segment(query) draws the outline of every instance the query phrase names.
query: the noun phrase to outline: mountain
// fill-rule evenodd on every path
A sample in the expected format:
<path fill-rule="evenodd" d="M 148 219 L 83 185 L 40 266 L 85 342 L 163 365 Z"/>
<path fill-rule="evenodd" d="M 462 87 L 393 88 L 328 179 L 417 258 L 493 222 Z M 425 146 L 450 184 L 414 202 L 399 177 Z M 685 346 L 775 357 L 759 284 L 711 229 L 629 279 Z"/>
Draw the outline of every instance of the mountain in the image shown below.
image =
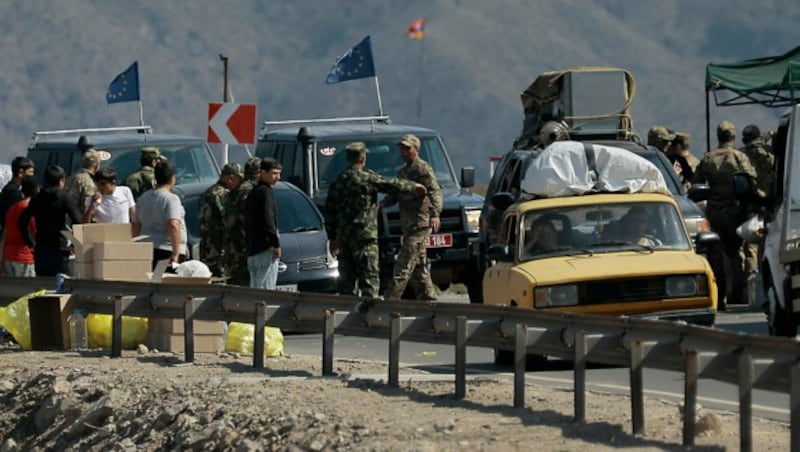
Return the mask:
<path fill-rule="evenodd" d="M 372 115 L 378 112 L 376 86 L 371 78 L 326 85 L 323 80 L 336 58 L 370 34 L 384 110 L 395 123 L 427 126 L 443 132 L 454 166 L 476 165 L 480 183 L 488 180 L 488 157 L 505 152 L 521 129 L 522 113 L 519 95 L 541 71 L 592 64 L 631 69 L 638 83 L 633 105 L 634 126 L 642 136 L 653 123 L 692 133 L 694 153 L 705 151 L 704 65 L 784 53 L 799 44 L 796 24 L 800 21 L 800 2 L 785 0 L 631 1 L 615 0 L 500 0 L 321 1 L 196 1 L 6 0 L 0 4 L 0 57 L 4 63 L 0 72 L 0 162 L 24 153 L 33 130 L 137 125 L 140 116 L 137 102 L 106 105 L 105 94 L 111 79 L 138 60 L 144 121 L 162 132 L 205 135 L 208 103 L 222 99 L 223 71 L 220 53 L 230 60 L 230 86 L 236 102 L 257 103 L 260 120 Z M 711 107 L 711 124 L 731 118 L 741 128 L 750 123 L 773 128 L 778 112 L 761 107 Z M 426 18 L 426 39 L 413 41 L 404 35 L 407 26 L 418 17 Z"/>

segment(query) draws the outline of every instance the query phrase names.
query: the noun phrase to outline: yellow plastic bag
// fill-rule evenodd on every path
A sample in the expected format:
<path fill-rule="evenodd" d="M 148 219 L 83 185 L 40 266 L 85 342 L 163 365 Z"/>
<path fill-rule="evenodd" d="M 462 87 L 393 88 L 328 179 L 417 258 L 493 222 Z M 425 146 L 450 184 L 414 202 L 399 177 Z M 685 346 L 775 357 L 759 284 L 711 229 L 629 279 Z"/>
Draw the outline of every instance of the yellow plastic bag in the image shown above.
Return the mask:
<path fill-rule="evenodd" d="M 253 355 L 254 351 L 255 325 L 246 323 L 231 322 L 228 326 L 227 338 L 225 348 L 225 352 L 237 352 L 243 355 Z M 284 338 L 280 329 L 272 327 L 265 327 L 265 338 L 264 355 L 270 357 L 283 356 L 284 352 Z"/>
<path fill-rule="evenodd" d="M 112 324 L 113 316 L 105 314 L 89 314 L 86 319 L 88 338 L 88 344 L 89 348 L 103 348 L 110 349 L 112 341 Z M 123 316 L 122 319 L 122 348 L 128 350 L 137 348 L 139 344 L 147 344 L 148 318 Z"/>
<path fill-rule="evenodd" d="M 30 325 L 28 302 L 30 298 L 44 295 L 47 291 L 41 290 L 27 295 L 20 298 L 3 308 L 0 308 L 0 325 L 8 331 L 21 346 L 25 350 L 31 350 L 32 346 L 31 338 Z"/>

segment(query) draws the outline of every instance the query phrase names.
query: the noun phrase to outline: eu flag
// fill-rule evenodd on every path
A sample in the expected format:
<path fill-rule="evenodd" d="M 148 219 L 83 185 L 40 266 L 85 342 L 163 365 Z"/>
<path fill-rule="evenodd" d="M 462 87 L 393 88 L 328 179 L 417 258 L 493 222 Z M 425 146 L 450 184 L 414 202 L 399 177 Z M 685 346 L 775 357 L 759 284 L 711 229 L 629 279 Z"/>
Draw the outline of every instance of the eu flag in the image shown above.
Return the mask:
<path fill-rule="evenodd" d="M 130 67 L 115 77 L 108 88 L 106 97 L 108 104 L 140 100 L 139 92 L 138 73 L 138 61 L 133 63 Z"/>
<path fill-rule="evenodd" d="M 339 57 L 329 72 L 326 79 L 326 84 L 333 84 L 345 81 L 376 76 L 375 72 L 371 48 L 370 38 L 368 35 L 363 41 Z"/>

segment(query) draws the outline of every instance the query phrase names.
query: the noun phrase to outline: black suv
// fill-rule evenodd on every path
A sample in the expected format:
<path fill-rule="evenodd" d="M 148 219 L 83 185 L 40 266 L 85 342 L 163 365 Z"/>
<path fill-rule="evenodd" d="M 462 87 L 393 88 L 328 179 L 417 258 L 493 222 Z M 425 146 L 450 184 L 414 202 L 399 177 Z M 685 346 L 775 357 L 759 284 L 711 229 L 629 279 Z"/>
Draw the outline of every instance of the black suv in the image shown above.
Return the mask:
<path fill-rule="evenodd" d="M 189 136 L 166 134 L 154 134 L 149 126 L 64 130 L 35 132 L 26 154 L 39 169 L 36 174 L 41 178 L 44 173 L 41 169 L 54 164 L 63 167 L 68 176 L 78 171 L 81 167 L 83 148 L 78 143 L 94 147 L 100 154 L 102 167 L 111 167 L 117 172 L 119 183 L 123 183 L 129 175 L 140 168 L 141 147 L 150 146 L 158 147 L 165 158 L 175 165 L 177 185 L 174 191 L 181 199 L 186 211 L 186 220 L 190 245 L 197 244 L 199 240 L 197 217 L 199 200 L 203 192 L 218 180 L 220 169 L 209 147 L 203 138 Z"/>
<path fill-rule="evenodd" d="M 470 167 L 462 168 L 460 182 L 456 177 L 442 138 L 435 130 L 390 124 L 387 116 L 360 118 L 264 122 L 256 152 L 257 157 L 274 157 L 283 165 L 283 179 L 299 187 L 310 196 L 321 209 L 324 205 L 329 186 L 346 167 L 345 145 L 354 141 L 363 141 L 369 149 L 366 167 L 384 176 L 394 177 L 403 164 L 397 144 L 404 134 L 415 134 L 421 139 L 420 157 L 431 164 L 442 189 L 444 202 L 439 233 L 432 235 L 428 247 L 433 282 L 441 288 L 446 288 L 452 283 L 464 283 L 471 297 L 480 295 L 480 282 L 478 264 L 479 217 L 483 198 L 466 189 L 474 184 L 474 169 Z M 383 285 L 391 276 L 395 259 L 400 247 L 401 231 L 398 206 L 381 210 L 379 221 L 379 236 L 381 279 Z"/>

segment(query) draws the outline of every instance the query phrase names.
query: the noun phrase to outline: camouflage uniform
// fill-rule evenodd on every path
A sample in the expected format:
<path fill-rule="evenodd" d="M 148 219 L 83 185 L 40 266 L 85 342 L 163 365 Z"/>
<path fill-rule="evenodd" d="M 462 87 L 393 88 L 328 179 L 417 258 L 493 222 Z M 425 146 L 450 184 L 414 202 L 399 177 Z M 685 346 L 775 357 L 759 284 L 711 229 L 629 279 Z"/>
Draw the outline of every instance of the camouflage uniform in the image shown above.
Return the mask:
<path fill-rule="evenodd" d="M 261 163 L 262 159 L 258 157 L 250 157 L 246 162 L 244 168 L 244 178 L 250 181 L 254 186 L 258 184 L 261 168 Z"/>
<path fill-rule="evenodd" d="M 696 169 L 694 183 L 709 183 L 711 191 L 706 210 L 706 214 L 712 229 L 719 234 L 721 241 L 722 255 L 710 256 L 718 282 L 720 301 L 727 295 L 727 303 L 741 303 L 745 280 L 741 238 L 734 231 L 745 220 L 744 215 L 734 196 L 733 185 L 733 173 L 745 172 L 755 178 L 756 173 L 747 156 L 728 143 L 705 155 Z"/>
<path fill-rule="evenodd" d="M 251 181 L 243 180 L 239 186 L 229 191 L 225 199 L 223 210 L 224 214 L 224 222 L 223 241 L 225 274 L 228 278 L 228 283 L 249 287 L 250 278 L 247 263 L 248 254 L 246 236 L 246 199 L 253 187 Z"/>
<path fill-rule="evenodd" d="M 200 200 L 198 217 L 200 240 L 199 259 L 206 264 L 215 276 L 223 276 L 223 232 L 224 228 L 223 219 L 224 200 L 229 190 L 219 181 L 204 192 Z"/>
<path fill-rule="evenodd" d="M 757 174 L 756 181 L 757 187 L 761 195 L 769 195 L 776 176 L 774 166 L 774 156 L 758 132 L 759 136 L 751 140 L 741 151 L 747 155 L 751 162 Z M 743 248 L 745 263 L 745 270 L 748 279 L 748 283 L 754 287 L 748 287 L 748 293 L 751 298 L 751 302 L 755 302 L 755 278 L 763 252 L 763 242 L 758 243 L 744 243 Z"/>
<path fill-rule="evenodd" d="M 336 240 L 341 244 L 338 257 L 339 267 L 338 292 L 342 294 L 359 295 L 373 298 L 378 297 L 380 284 L 377 218 L 377 193 L 398 190 L 405 192 L 412 192 L 415 186 L 412 182 L 383 177 L 371 171 L 350 166 L 331 184 L 325 206 L 326 229 L 329 240 Z M 366 149 L 362 142 L 351 149 Z M 356 143 L 348 145 L 348 153 L 351 147 Z"/>
<path fill-rule="evenodd" d="M 139 170 L 133 173 L 126 179 L 126 185 L 131 189 L 134 199 L 138 199 L 140 195 L 149 190 L 155 188 L 156 184 L 154 172 L 154 168 L 149 166 L 144 166 Z"/>
<path fill-rule="evenodd" d="M 400 216 L 403 235 L 403 241 L 401 249 L 394 266 L 392 279 L 389 283 L 386 292 L 386 298 L 401 298 L 408 284 L 413 288 L 418 299 L 434 300 L 436 293 L 431 280 L 428 264 L 427 251 L 428 239 L 431 233 L 431 219 L 439 217 L 442 209 L 442 194 L 432 168 L 428 163 L 417 157 L 398 171 L 398 178 L 414 181 L 426 187 L 428 193 L 422 197 L 413 194 L 399 194 L 391 192 L 384 198 L 383 205 L 390 206 L 399 202 Z"/>
<path fill-rule="evenodd" d="M 83 168 L 68 179 L 65 187 L 65 191 L 68 197 L 77 208 L 81 216 L 85 213 L 86 207 L 86 200 L 94 195 L 97 189 L 93 178 L 93 174 L 89 169 Z"/>

